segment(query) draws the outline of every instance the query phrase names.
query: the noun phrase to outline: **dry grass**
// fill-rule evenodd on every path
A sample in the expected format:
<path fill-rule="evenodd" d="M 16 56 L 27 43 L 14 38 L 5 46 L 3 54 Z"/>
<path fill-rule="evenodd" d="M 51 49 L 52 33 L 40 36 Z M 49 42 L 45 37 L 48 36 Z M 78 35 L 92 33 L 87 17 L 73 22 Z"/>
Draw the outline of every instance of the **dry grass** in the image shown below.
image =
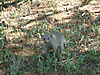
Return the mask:
<path fill-rule="evenodd" d="M 84 75 L 82 74 L 89 75 L 98 75 L 100 72 L 100 67 L 99 62 L 100 56 L 99 52 L 100 52 L 100 26 L 100 11 L 99 13 L 100 7 L 100 3 L 90 4 L 82 6 L 79 4 L 82 4 L 82 0 L 78 0 L 75 4 L 74 1 L 68 2 L 64 0 L 39 0 L 39 2 L 34 2 L 32 5 L 30 1 L 25 1 L 27 2 L 22 1 L 18 2 L 17 7 L 12 6 L 14 5 L 9 5 L 5 8 L 1 9 L 0 15 L 0 19 L 2 23 L 3 27 L 3 31 L 2 31 L 4 39 L 3 40 L 3 46 L 0 54 L 1 58 L 0 63 L 0 73 L 4 72 L 5 73 L 11 75 L 29 75 L 27 74 L 34 75 L 45 75 L 49 74 L 56 75 L 62 75 L 66 74 L 75 75 Z M 62 32 L 63 32 L 66 37 L 66 48 L 61 61 L 57 61 L 59 57 L 54 58 L 51 56 L 52 57 L 46 59 L 44 55 L 43 43 L 41 40 L 41 34 L 43 34 L 52 30 L 53 29 Z M 78 8 L 76 7 L 79 6 Z"/>

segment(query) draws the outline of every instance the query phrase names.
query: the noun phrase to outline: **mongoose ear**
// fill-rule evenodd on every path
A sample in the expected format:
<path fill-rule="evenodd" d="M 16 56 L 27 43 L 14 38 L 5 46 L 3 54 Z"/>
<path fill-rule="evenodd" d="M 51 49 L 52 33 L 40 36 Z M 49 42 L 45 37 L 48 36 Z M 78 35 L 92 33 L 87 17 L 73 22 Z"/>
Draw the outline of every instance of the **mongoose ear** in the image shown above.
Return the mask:
<path fill-rule="evenodd" d="M 53 34 L 51 34 L 51 38 L 55 38 L 57 37 Z"/>
<path fill-rule="evenodd" d="M 51 39 L 53 37 L 52 33 L 51 35 Z"/>

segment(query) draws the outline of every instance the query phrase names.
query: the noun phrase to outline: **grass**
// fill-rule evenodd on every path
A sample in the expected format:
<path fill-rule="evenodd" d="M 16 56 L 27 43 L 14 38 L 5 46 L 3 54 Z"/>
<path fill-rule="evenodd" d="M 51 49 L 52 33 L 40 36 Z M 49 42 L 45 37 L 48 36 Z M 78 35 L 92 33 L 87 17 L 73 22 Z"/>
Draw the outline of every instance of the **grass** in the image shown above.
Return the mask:
<path fill-rule="evenodd" d="M 98 15 L 97 19 L 92 21 L 91 16 L 92 12 L 84 11 L 77 9 L 77 11 L 72 10 L 70 13 L 74 12 L 74 15 L 67 19 L 64 16 L 59 18 L 58 14 L 59 15 L 63 14 L 64 11 L 59 13 L 56 9 L 57 3 L 58 2 L 54 0 L 43 4 L 45 2 L 44 0 L 41 4 L 40 2 L 40 7 L 38 6 L 33 8 L 29 3 L 30 2 L 25 2 L 17 8 L 11 6 L 1 11 L 2 16 L 4 17 L 0 19 L 5 21 L 4 22 L 0 24 L 0 72 L 9 75 L 31 75 L 29 74 L 35 75 L 33 74 L 40 75 L 99 75 L 100 71 L 100 61 L 99 63 L 100 57 L 100 35 L 99 37 L 100 31 L 99 33 L 100 28 L 99 23 L 100 25 L 100 21 L 98 20 L 99 16 Z M 45 33 L 49 32 L 53 29 L 63 33 L 65 35 L 66 39 L 66 46 L 61 56 L 59 55 L 59 51 L 56 56 L 57 57 L 53 57 L 51 52 L 49 57 L 47 58 L 45 57 L 44 52 L 43 43 L 41 40 L 41 35 Z M 54 12 L 54 14 L 49 15 L 45 15 L 50 12 Z M 57 11 L 58 13 L 55 12 Z M 67 22 L 65 21 L 68 20 Z"/>

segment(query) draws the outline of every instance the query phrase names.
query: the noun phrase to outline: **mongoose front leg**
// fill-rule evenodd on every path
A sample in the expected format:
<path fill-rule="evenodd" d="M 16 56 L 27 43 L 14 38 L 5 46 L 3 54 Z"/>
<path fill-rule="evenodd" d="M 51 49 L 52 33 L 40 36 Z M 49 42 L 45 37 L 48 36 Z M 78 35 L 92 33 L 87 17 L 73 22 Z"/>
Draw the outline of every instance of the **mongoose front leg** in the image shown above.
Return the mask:
<path fill-rule="evenodd" d="M 44 45 L 45 53 L 46 57 L 50 56 L 49 55 L 49 49 L 48 45 Z"/>
<path fill-rule="evenodd" d="M 57 47 L 53 47 L 53 55 L 55 58 Z"/>

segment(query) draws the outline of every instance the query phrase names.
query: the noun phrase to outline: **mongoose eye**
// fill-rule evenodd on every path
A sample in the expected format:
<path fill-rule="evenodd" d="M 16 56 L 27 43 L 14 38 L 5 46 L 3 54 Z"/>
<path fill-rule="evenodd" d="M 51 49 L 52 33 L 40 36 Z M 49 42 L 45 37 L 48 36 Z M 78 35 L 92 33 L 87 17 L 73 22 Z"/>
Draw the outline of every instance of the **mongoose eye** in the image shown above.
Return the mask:
<path fill-rule="evenodd" d="M 45 38 L 42 39 L 45 40 Z"/>
<path fill-rule="evenodd" d="M 48 38 L 47 38 L 48 40 L 50 39 Z"/>

